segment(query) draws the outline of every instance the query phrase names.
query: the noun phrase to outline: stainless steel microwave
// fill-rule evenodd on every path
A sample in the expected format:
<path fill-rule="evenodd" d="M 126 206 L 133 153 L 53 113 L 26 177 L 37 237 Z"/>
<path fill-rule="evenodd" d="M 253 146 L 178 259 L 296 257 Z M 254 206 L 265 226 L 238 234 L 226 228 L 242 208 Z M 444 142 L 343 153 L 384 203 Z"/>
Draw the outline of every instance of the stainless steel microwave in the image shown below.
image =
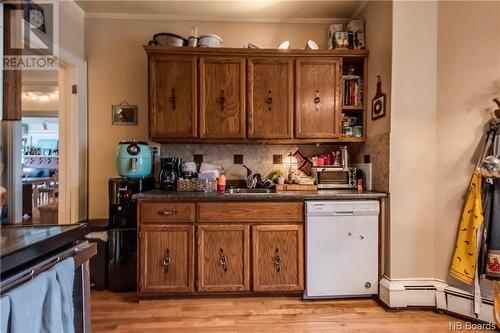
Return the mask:
<path fill-rule="evenodd" d="M 344 168 L 336 166 L 317 166 L 313 168 L 313 175 L 316 181 L 318 189 L 347 189 L 356 188 L 356 168 L 352 167 Z"/>

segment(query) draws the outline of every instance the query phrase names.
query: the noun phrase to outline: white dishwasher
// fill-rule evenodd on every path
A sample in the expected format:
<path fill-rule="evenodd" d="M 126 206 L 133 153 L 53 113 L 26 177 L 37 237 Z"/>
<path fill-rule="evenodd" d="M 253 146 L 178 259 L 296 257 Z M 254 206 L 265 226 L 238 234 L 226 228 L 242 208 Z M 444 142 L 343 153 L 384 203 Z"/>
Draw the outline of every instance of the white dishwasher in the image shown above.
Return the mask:
<path fill-rule="evenodd" d="M 378 226 L 379 202 L 374 200 L 357 200 L 353 201 L 306 201 L 306 289 L 304 295 L 305 299 L 346 297 L 353 296 L 366 296 L 378 293 Z"/>

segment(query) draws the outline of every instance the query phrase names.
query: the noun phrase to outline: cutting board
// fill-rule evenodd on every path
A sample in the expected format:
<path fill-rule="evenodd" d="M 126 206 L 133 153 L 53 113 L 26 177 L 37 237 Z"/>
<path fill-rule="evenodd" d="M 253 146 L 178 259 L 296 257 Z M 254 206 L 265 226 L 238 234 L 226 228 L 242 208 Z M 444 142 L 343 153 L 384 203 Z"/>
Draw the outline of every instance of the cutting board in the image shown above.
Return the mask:
<path fill-rule="evenodd" d="M 276 190 L 279 191 L 317 191 L 317 185 L 310 185 L 290 184 L 277 184 L 276 186 Z"/>

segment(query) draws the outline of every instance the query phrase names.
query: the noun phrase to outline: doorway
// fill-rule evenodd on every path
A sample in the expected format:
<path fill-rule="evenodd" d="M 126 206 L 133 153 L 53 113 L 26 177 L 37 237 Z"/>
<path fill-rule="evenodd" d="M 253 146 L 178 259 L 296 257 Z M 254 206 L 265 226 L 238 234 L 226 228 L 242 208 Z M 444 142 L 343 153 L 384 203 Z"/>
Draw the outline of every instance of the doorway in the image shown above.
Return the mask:
<path fill-rule="evenodd" d="M 59 172 L 59 104 L 58 71 L 25 71 L 22 77 L 22 100 L 21 104 L 22 112 L 21 128 L 22 164 L 22 221 L 26 224 L 58 224 Z"/>

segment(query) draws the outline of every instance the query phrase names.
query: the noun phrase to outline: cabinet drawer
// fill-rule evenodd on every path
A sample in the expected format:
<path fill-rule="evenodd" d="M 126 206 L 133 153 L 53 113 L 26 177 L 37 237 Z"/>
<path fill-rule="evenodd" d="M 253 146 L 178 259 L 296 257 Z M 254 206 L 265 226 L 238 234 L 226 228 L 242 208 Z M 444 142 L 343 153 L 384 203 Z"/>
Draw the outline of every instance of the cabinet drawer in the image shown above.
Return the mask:
<path fill-rule="evenodd" d="M 304 218 L 303 206 L 303 202 L 213 202 L 209 203 L 198 203 L 199 222 L 269 222 L 278 221 L 303 222 Z"/>
<path fill-rule="evenodd" d="M 187 222 L 194 223 L 196 211 L 194 203 L 160 202 L 142 202 L 139 207 L 140 211 L 140 223 L 163 222 L 173 222 L 177 223 L 182 222 Z"/>

